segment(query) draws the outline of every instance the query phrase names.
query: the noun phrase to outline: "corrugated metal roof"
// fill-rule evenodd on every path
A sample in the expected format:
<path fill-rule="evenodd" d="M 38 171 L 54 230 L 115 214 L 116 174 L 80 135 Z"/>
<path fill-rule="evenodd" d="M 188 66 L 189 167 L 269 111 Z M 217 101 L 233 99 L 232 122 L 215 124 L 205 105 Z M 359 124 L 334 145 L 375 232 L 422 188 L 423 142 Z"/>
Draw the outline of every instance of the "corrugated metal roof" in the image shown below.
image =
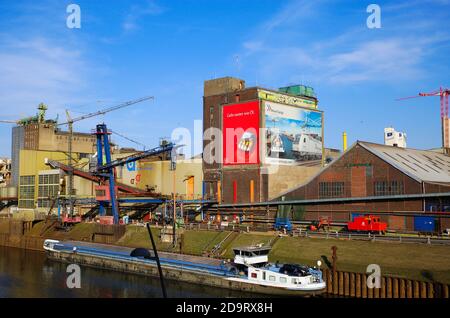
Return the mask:
<path fill-rule="evenodd" d="M 418 181 L 433 182 L 440 182 L 445 183 L 450 182 L 450 156 L 434 151 L 420 150 L 408 148 L 404 148 L 389 146 L 367 142 L 358 141 L 358 144 L 403 172 Z"/>

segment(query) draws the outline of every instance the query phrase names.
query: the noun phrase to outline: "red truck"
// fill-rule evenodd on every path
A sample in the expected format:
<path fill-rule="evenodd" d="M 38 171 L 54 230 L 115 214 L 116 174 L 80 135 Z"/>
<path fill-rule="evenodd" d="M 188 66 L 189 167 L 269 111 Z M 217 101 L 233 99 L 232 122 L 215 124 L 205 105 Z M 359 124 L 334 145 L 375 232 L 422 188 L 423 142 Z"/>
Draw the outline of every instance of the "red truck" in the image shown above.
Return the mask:
<path fill-rule="evenodd" d="M 374 232 L 378 232 L 384 234 L 387 228 L 387 223 L 380 221 L 380 217 L 376 216 L 368 215 L 370 216 L 358 216 L 354 217 L 353 221 L 347 223 L 347 227 L 348 231 L 369 232 L 373 233 Z"/>

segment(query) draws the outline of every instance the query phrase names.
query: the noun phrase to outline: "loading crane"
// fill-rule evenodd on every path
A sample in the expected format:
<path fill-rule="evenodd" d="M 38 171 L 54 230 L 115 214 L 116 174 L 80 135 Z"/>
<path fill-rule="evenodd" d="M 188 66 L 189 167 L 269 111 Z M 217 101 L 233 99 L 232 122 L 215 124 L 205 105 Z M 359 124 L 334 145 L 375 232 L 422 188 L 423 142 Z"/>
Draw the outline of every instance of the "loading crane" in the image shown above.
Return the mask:
<path fill-rule="evenodd" d="M 176 156 L 174 152 L 180 146 L 176 146 L 172 143 L 167 143 L 145 151 L 136 153 L 126 157 L 113 160 L 111 158 L 111 149 L 109 139 L 110 130 L 108 131 L 106 124 L 97 124 L 95 134 L 97 138 L 97 165 L 92 173 L 81 170 L 54 160 L 46 159 L 45 163 L 54 168 L 58 168 L 66 172 L 89 180 L 99 184 L 95 188 L 97 201 L 99 204 L 99 214 L 104 215 L 107 207 L 111 205 L 112 214 L 114 219 L 114 224 L 119 224 L 119 218 L 118 191 L 130 193 L 145 192 L 117 182 L 115 168 L 133 162 L 146 158 L 169 152 L 172 153 L 170 157 L 173 163 Z"/>
<path fill-rule="evenodd" d="M 397 99 L 398 101 L 403 100 L 421 97 L 436 96 L 440 96 L 440 112 L 442 135 L 442 145 L 444 153 L 450 154 L 450 152 L 449 119 L 449 101 L 448 101 L 450 93 L 450 89 L 441 87 L 437 91 L 426 93 L 420 93 L 415 96 L 406 97 Z"/>
<path fill-rule="evenodd" d="M 96 192 L 99 203 L 100 216 L 105 214 L 105 209 L 110 203 L 115 225 L 119 223 L 119 209 L 117 197 L 116 177 L 115 168 L 148 157 L 163 153 L 171 152 L 171 166 L 173 166 L 176 159 L 176 149 L 180 146 L 176 146 L 172 143 L 163 144 L 158 147 L 122 158 L 114 160 L 111 160 L 111 150 L 108 136 L 110 133 L 107 129 L 106 124 L 99 124 L 96 126 L 97 148 L 97 166 L 95 170 L 97 175 L 103 177 L 105 181 L 107 180 L 108 185 L 101 185 L 96 187 Z M 105 156 L 105 162 L 103 162 L 103 153 Z"/>
<path fill-rule="evenodd" d="M 91 113 L 80 116 L 81 117 L 72 118 L 66 109 L 67 122 L 61 123 L 55 126 L 68 125 L 69 136 L 68 137 L 68 165 L 72 167 L 72 150 L 73 128 L 73 123 L 86 119 L 101 115 L 135 104 L 154 98 L 153 96 L 149 96 L 129 101 L 113 106 Z M 70 209 L 70 214 L 73 215 L 74 205 L 73 199 L 72 197 L 73 193 L 74 181 L 73 174 L 71 170 L 69 170 L 68 179 L 68 194 Z"/>

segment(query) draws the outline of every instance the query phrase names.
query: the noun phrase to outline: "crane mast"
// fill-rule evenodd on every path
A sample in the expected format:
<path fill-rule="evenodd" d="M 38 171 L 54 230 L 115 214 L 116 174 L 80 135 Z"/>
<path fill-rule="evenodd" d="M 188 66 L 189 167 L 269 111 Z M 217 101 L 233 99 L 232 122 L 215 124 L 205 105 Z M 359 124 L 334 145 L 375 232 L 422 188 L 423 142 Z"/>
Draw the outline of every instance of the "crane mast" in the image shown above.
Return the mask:
<path fill-rule="evenodd" d="M 155 97 L 151 96 L 144 97 L 122 103 L 94 112 L 90 113 L 74 118 L 72 118 L 66 109 L 67 122 L 61 123 L 55 126 L 68 125 L 68 133 L 69 131 L 68 140 L 68 165 L 72 167 L 73 153 L 72 145 L 73 139 L 73 123 L 90 118 L 101 115 L 129 106 L 154 98 Z M 70 209 L 70 213 L 71 217 L 73 216 L 74 206 L 73 194 L 74 184 L 74 180 L 73 171 L 69 169 L 68 174 L 68 197 Z M 101 155 L 99 152 L 98 155 L 101 159 Z"/>
<path fill-rule="evenodd" d="M 450 154 L 450 136 L 449 113 L 449 101 L 450 89 L 441 87 L 437 91 L 425 93 L 422 92 L 415 96 L 411 96 L 397 99 L 398 100 L 403 100 L 421 97 L 440 96 L 440 113 L 442 136 L 442 146 L 444 154 Z"/>

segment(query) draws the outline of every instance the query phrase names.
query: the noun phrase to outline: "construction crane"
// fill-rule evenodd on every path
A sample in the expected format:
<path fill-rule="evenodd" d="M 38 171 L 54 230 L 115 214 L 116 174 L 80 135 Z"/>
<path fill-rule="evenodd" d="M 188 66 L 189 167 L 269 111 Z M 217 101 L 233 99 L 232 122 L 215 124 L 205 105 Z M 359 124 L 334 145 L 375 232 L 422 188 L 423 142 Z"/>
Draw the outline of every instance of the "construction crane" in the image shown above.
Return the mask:
<path fill-rule="evenodd" d="M 86 119 L 101 115 L 129 106 L 154 98 L 153 96 L 148 96 L 129 101 L 113 106 L 106 108 L 102 110 L 80 116 L 72 119 L 69 113 L 66 109 L 67 122 L 61 123 L 55 126 L 68 125 L 69 136 L 68 137 L 68 165 L 71 166 L 72 164 L 72 150 L 73 128 L 73 123 Z M 68 188 L 70 211 L 70 215 L 73 216 L 74 204 L 72 197 L 74 184 L 73 171 L 69 169 L 68 180 Z"/>
<path fill-rule="evenodd" d="M 133 139 L 122 134 L 115 131 L 110 130 L 110 132 L 123 138 L 133 143 L 135 143 L 135 144 L 143 147 L 143 150 L 144 152 L 147 147 L 146 145 L 141 143 L 141 142 L 134 140 Z"/>
<path fill-rule="evenodd" d="M 440 89 L 436 91 L 427 93 L 420 93 L 415 96 L 406 97 L 397 99 L 398 101 L 403 100 L 421 97 L 436 96 L 440 96 L 440 112 L 442 135 L 442 145 L 444 153 L 448 154 L 450 153 L 449 124 L 449 103 L 448 101 L 450 93 L 450 89 L 446 88 L 440 87 Z"/>

